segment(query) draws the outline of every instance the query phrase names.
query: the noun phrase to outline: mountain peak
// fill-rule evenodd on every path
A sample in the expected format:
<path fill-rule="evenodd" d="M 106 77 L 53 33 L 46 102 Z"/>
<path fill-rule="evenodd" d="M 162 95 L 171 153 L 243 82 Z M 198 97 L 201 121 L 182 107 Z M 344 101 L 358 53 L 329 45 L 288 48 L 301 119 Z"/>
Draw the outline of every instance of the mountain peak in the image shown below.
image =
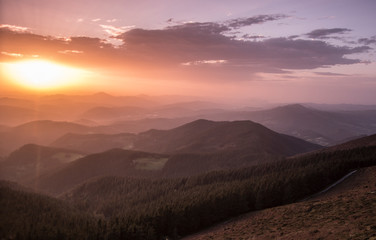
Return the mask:
<path fill-rule="evenodd" d="M 301 104 L 295 103 L 297 104 L 291 104 L 283 106 L 278 107 L 280 108 L 291 109 L 297 110 L 300 110 L 305 109 L 303 110 L 309 109 Z"/>
<path fill-rule="evenodd" d="M 95 93 L 91 96 L 102 97 L 113 97 L 113 96 L 105 92 L 98 92 L 96 93 Z"/>

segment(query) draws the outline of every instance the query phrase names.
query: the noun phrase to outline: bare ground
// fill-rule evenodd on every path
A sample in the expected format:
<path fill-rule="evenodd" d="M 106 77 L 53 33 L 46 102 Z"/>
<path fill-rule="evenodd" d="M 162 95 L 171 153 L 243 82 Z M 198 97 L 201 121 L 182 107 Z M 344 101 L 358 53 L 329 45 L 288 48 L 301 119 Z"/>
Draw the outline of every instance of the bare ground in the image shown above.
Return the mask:
<path fill-rule="evenodd" d="M 283 240 L 300 239 L 326 239 L 330 240 L 339 239 L 363 239 L 376 240 L 376 167 L 361 169 L 341 183 L 327 192 L 308 201 L 272 208 L 256 212 L 249 213 L 216 226 L 199 233 L 184 238 L 185 240 L 198 239 L 269 239 L 279 239 Z"/>

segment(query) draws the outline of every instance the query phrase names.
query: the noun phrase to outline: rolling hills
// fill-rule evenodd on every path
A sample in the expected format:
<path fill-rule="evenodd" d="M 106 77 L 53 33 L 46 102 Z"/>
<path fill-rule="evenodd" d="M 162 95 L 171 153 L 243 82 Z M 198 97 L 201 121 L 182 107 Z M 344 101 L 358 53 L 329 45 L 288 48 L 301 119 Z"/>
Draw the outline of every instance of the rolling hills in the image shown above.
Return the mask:
<path fill-rule="evenodd" d="M 138 134 L 133 147 L 134 149 L 153 152 L 168 153 L 206 153 L 222 151 L 232 151 L 239 150 L 256 151 L 260 153 L 267 153 L 278 154 L 286 156 L 295 154 L 299 152 L 305 152 L 317 149 L 320 147 L 306 142 L 299 139 L 274 132 L 259 124 L 249 121 L 217 122 L 201 119 L 170 130 L 152 130 Z"/>
<path fill-rule="evenodd" d="M 30 122 L 7 129 L 8 130 L 4 132 L 0 132 L 0 146 L 4 149 L 3 156 L 8 154 L 20 147 L 26 144 L 30 144 L 30 143 L 43 145 L 47 145 L 56 139 L 68 133 L 90 133 L 95 130 L 93 128 L 82 125 L 69 122 L 58 121 L 44 120 L 39 120 Z"/>
<path fill-rule="evenodd" d="M 273 237 L 296 237 L 297 232 L 307 237 L 323 236 L 363 238 L 373 231 L 373 202 L 372 194 L 374 186 L 361 188 L 366 192 L 355 192 L 348 196 L 342 192 L 335 201 L 299 203 L 265 210 L 262 209 L 293 203 L 326 187 L 352 170 L 375 165 L 376 153 L 372 137 L 358 140 L 354 147 L 345 149 L 333 147 L 326 151 L 320 150 L 294 157 L 265 162 L 248 167 L 212 171 L 192 176 L 167 178 L 158 176 L 167 165 L 170 157 L 179 156 L 183 153 L 169 155 L 116 149 L 101 153 L 90 155 L 72 162 L 63 168 L 46 174 L 38 182 L 42 189 L 59 196 L 59 200 L 14 187 L 8 184 L 0 189 L 2 205 L 8 208 L 1 212 L 12 218 L 0 222 L 6 237 L 31 234 L 34 236 L 55 238 L 63 233 L 80 238 L 133 239 L 177 239 L 238 215 L 249 211 L 262 210 L 251 214 L 263 214 L 248 223 L 248 227 L 230 227 L 225 234 L 214 235 L 217 239 L 227 236 L 237 238 L 238 234 L 256 234 L 261 240 Z M 355 218 L 355 223 L 348 232 L 340 225 Z M 211 122 L 203 124 L 199 121 L 191 123 L 202 130 Z M 71 224 L 76 224 L 84 227 L 65 229 Z M 23 216 L 23 226 L 16 220 L 18 216 Z M 335 230 L 321 230 L 324 224 Z M 39 219 L 38 224 L 34 224 L 35 219 Z M 306 221 L 313 224 L 304 225 Z M 185 126 L 177 131 L 183 131 Z M 63 209 L 65 214 L 61 215 Z"/>
<path fill-rule="evenodd" d="M 119 147 L 126 149 L 162 153 L 209 153 L 221 151 L 237 151 L 241 150 L 254 151 L 258 153 L 267 153 L 286 156 L 318 149 L 320 146 L 303 141 L 299 139 L 274 132 L 266 128 L 259 124 L 249 121 L 217 122 L 205 120 L 197 120 L 173 129 L 167 130 L 151 130 L 134 135 L 129 134 L 111 135 L 67 135 L 55 141 L 52 146 L 56 147 L 71 148 L 83 151 L 94 152 L 106 145 L 108 149 Z"/>
<path fill-rule="evenodd" d="M 108 219 L 119 218 L 126 215 L 135 221 L 144 231 L 133 233 L 141 239 L 146 230 L 152 228 L 157 239 L 167 236 L 174 239 L 196 231 L 202 228 L 245 212 L 264 209 L 295 202 L 306 196 L 314 194 L 337 180 L 353 169 L 375 165 L 375 146 L 320 153 L 313 153 L 308 157 L 288 159 L 235 170 L 217 171 L 185 178 L 157 179 L 142 179 L 111 177 L 99 178 L 76 187 L 62 196 L 67 201 L 81 208 L 92 212 L 101 213 Z M 255 231 L 262 240 L 272 237 L 288 236 L 281 228 L 296 234 L 295 229 L 303 234 L 317 234 L 325 222 L 323 216 L 328 216 L 328 222 L 333 220 L 333 228 L 354 217 L 359 219 L 359 225 L 351 231 L 352 236 L 367 236 L 372 229 L 372 211 L 365 214 L 354 212 L 358 209 L 365 210 L 373 209 L 373 198 L 365 198 L 361 194 L 354 201 L 349 197 L 339 197 L 338 201 L 326 203 L 312 204 L 297 203 L 297 206 L 305 205 L 302 211 L 292 205 L 267 210 L 266 220 L 256 217 L 248 231 Z M 343 227 L 332 231 L 332 236 L 336 237 L 341 236 Z M 313 223 L 313 228 L 303 225 L 305 221 Z M 275 212 L 280 214 L 285 220 L 276 219 Z M 237 238 L 239 232 L 235 231 L 229 237 Z M 227 236 L 220 233 L 214 237 L 222 239 Z M 127 224 L 127 220 L 119 220 L 120 225 Z M 374 190 L 364 186 L 368 194 Z M 345 207 L 348 214 L 342 214 Z M 242 237 L 252 233 L 246 232 Z M 286 225 L 290 222 L 295 225 Z M 253 214 L 264 212 L 260 211 Z"/>
<path fill-rule="evenodd" d="M 278 107 L 266 110 L 252 111 L 245 111 L 239 112 L 235 111 L 204 116 L 209 119 L 221 120 L 233 120 L 238 119 L 251 120 L 259 123 L 275 131 L 293 136 L 298 137 L 307 141 L 326 146 L 333 145 L 366 135 L 374 134 L 376 131 L 376 110 L 344 111 L 324 111 L 304 106 L 300 104 L 293 104 Z"/>
<path fill-rule="evenodd" d="M 195 175 L 215 170 L 233 169 L 255 165 L 276 160 L 299 153 L 315 150 L 321 147 L 290 136 L 276 133 L 258 124 L 248 121 L 222 122 L 216 122 L 205 120 L 197 120 L 174 129 L 168 130 L 152 130 L 136 135 L 129 134 L 107 135 L 96 134 L 86 135 L 67 135 L 54 144 L 61 142 L 65 148 L 71 148 L 85 152 L 96 150 L 103 150 L 120 146 L 124 149 L 114 149 L 99 153 L 90 155 L 71 163 L 63 169 L 41 177 L 36 180 L 41 190 L 55 193 L 60 193 L 76 185 L 95 177 L 108 175 L 121 176 L 135 176 L 178 177 Z M 145 165 L 144 169 L 140 168 L 141 161 Z M 161 166 L 156 169 L 151 166 Z"/>
<path fill-rule="evenodd" d="M 106 176 L 126 176 L 149 177 L 153 176 L 156 172 L 160 171 L 168 160 L 168 156 L 160 154 L 123 150 L 121 149 L 114 149 L 100 153 L 89 155 L 70 163 L 63 168 L 56 171 L 48 172 L 34 180 L 34 184 L 38 187 L 36 188 L 55 195 L 61 193 L 87 181 L 96 178 Z"/>
<path fill-rule="evenodd" d="M 84 156 L 82 152 L 72 150 L 42 146 L 32 144 L 28 144 L 11 153 L 5 160 L 0 162 L 0 178 L 25 184 L 30 184 L 32 180 L 39 177 L 39 176 L 55 170 L 71 162 Z"/>

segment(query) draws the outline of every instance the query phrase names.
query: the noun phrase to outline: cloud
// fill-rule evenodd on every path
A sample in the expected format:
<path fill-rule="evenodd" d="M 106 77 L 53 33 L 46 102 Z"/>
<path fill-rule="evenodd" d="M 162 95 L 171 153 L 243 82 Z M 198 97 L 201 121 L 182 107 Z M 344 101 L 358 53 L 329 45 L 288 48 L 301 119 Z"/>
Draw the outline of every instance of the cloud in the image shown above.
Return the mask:
<path fill-rule="evenodd" d="M 257 40 L 266 38 L 265 36 L 259 35 L 253 35 L 245 34 L 241 36 L 243 37 L 241 38 L 246 39 Z"/>
<path fill-rule="evenodd" d="M 351 54 L 368 52 L 371 48 L 366 46 L 359 47 L 337 46 L 321 40 L 311 40 L 287 38 L 261 38 L 257 41 L 252 41 L 237 39 L 226 35 L 232 28 L 223 23 L 211 22 L 193 22 L 153 30 L 126 27 L 118 28 L 108 25 L 101 26 L 115 39 L 121 40 L 123 45 L 116 47 L 108 43 L 104 39 L 85 37 L 71 37 L 69 41 L 59 38 L 48 37 L 25 32 L 18 32 L 7 29 L 0 29 L 0 37 L 2 41 L 0 52 L 17 53 L 28 55 L 37 54 L 44 58 L 50 58 L 82 66 L 116 69 L 137 76 L 155 78 L 172 77 L 197 79 L 197 76 L 215 76 L 215 79 L 247 79 L 260 73 L 271 73 L 288 74 L 290 70 L 312 69 L 337 65 L 346 65 L 359 63 L 363 60 L 346 57 Z M 243 26 L 246 23 L 236 23 L 234 27 Z M 258 21 L 266 21 L 267 17 Z"/>
<path fill-rule="evenodd" d="M 227 63 L 229 61 L 225 60 L 199 60 L 201 61 L 196 61 L 183 63 L 180 65 L 186 66 L 199 65 L 206 64 L 210 64 L 214 65 Z"/>
<path fill-rule="evenodd" d="M 239 18 L 230 20 L 226 22 L 226 25 L 231 28 L 235 29 L 239 28 L 256 24 L 261 24 L 270 21 L 274 21 L 286 18 L 289 16 L 281 14 L 276 14 L 274 15 L 260 15 L 252 17 L 246 18 Z"/>
<path fill-rule="evenodd" d="M 244 27 L 256 24 L 261 24 L 270 21 L 274 21 L 289 17 L 287 15 L 279 14 L 275 14 L 273 15 L 258 15 L 253 17 L 243 18 L 237 18 L 233 19 L 223 22 L 193 22 L 191 21 L 176 25 L 168 27 L 167 29 L 176 30 L 180 30 L 184 29 L 186 31 L 190 29 L 195 32 L 200 31 L 204 31 L 202 32 L 209 31 L 210 33 L 217 34 L 227 32 L 238 29 Z M 173 19 L 171 18 L 167 20 L 168 23 L 172 23 Z"/>
<path fill-rule="evenodd" d="M 351 76 L 347 74 L 343 74 L 328 72 L 313 72 L 317 75 L 324 76 Z"/>
<path fill-rule="evenodd" d="M 132 28 L 134 28 L 134 26 L 129 26 L 117 27 L 109 25 L 103 25 L 101 24 L 100 26 L 105 32 L 111 36 L 116 37 L 127 31 Z"/>
<path fill-rule="evenodd" d="M 371 36 L 373 37 L 366 38 L 362 38 L 358 39 L 358 43 L 366 45 L 376 44 L 376 36 Z"/>
<path fill-rule="evenodd" d="M 353 30 L 345 28 L 334 28 L 328 29 L 322 28 L 324 29 L 317 29 L 310 32 L 306 34 L 308 37 L 316 39 L 320 39 L 329 38 L 329 35 L 338 34 L 344 34 L 349 32 Z"/>
<path fill-rule="evenodd" d="M 24 55 L 19 53 L 15 53 L 1 52 L 1 54 L 6 56 L 19 58 L 24 56 Z"/>
<path fill-rule="evenodd" d="M 10 31 L 19 32 L 25 32 L 29 31 L 29 28 L 25 27 L 23 27 L 15 25 L 4 24 L 0 24 L 0 29 L 5 28 L 5 29 L 9 29 Z"/>
<path fill-rule="evenodd" d="M 93 19 L 90 21 L 95 22 L 101 21 L 101 19 L 99 18 L 95 18 L 97 19 Z"/>
<path fill-rule="evenodd" d="M 61 51 L 58 51 L 58 53 L 67 54 L 80 54 L 85 53 L 83 51 L 75 50 L 65 50 Z"/>
<path fill-rule="evenodd" d="M 119 36 L 124 42 L 129 53 L 146 61 L 178 63 L 184 63 L 204 60 L 209 59 L 221 59 L 229 61 L 227 65 L 239 67 L 239 66 L 263 70 L 264 69 L 310 69 L 339 64 L 350 64 L 362 62 L 359 60 L 346 58 L 345 55 L 355 53 L 361 53 L 369 50 L 369 47 L 359 47 L 355 48 L 330 45 L 330 44 L 323 41 L 282 38 L 274 38 L 256 42 L 250 41 L 237 40 L 222 34 L 229 28 L 221 24 L 208 22 L 209 23 L 191 23 L 170 27 L 160 30 L 133 29 Z"/>

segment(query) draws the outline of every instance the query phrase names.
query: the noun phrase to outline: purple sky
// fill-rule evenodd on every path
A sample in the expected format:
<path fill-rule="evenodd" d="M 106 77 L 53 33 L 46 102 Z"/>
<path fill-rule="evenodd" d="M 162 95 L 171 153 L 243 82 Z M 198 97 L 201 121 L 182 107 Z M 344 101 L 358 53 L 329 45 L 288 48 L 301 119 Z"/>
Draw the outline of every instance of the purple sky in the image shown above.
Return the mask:
<path fill-rule="evenodd" d="M 375 62 L 376 32 L 374 25 L 376 21 L 376 0 L 319 0 L 209 1 L 183 1 L 165 0 L 161 1 L 79 0 L 0 0 L 0 40 L 1 64 L 34 56 L 85 69 L 94 73 L 86 82 L 93 91 L 102 90 L 118 94 L 178 94 L 241 99 L 262 99 L 281 102 L 312 102 L 376 104 L 376 66 Z"/>

